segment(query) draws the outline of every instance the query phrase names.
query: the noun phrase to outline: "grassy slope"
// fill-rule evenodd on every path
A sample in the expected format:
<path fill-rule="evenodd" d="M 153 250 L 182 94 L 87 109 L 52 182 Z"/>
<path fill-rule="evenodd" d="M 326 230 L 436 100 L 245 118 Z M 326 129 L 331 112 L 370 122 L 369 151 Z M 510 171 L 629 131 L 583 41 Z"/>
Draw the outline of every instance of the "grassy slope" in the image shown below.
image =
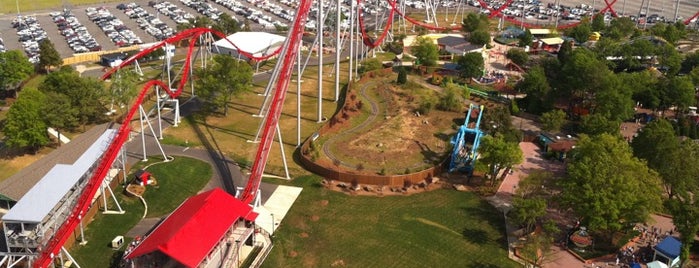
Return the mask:
<path fill-rule="evenodd" d="M 410 196 L 374 197 L 352 196 L 330 191 L 320 186 L 318 177 L 296 178 L 295 185 L 304 187 L 303 192 L 292 208 L 275 236 L 275 247 L 263 266 L 268 267 L 328 267 L 342 263 L 347 267 L 423 267 L 427 266 L 452 267 L 515 267 L 516 263 L 507 258 L 504 229 L 502 215 L 490 205 L 473 194 L 448 190 L 438 190 Z M 327 200 L 328 204 L 323 206 L 323 200 Z"/>
<path fill-rule="evenodd" d="M 195 159 L 179 157 L 173 161 L 152 166 L 148 169 L 159 182 L 159 188 L 149 187 L 144 195 L 149 207 L 148 217 L 161 217 L 171 212 L 187 198 L 195 194 L 203 188 L 212 176 L 212 170 L 210 164 Z M 71 251 L 78 263 L 86 267 L 110 267 L 111 257 L 118 258 L 123 252 L 124 246 L 118 252 L 109 248 L 109 244 L 116 235 L 125 235 L 134 225 L 140 221 L 144 211 L 144 207 L 138 199 L 124 196 L 122 186 L 113 190 L 120 200 L 121 207 L 127 212 L 122 215 L 97 214 L 93 221 L 85 229 L 85 234 L 88 244 L 84 246 L 74 245 Z M 126 242 L 130 242 L 131 238 L 127 238 Z M 115 205 L 110 207 L 115 210 Z"/>

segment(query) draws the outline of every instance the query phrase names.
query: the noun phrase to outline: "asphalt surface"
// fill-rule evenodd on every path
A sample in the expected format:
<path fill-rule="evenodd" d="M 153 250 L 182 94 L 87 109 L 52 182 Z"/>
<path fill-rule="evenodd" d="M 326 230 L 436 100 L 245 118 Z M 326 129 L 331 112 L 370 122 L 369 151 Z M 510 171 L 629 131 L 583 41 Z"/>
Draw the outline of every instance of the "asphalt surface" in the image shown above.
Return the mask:
<path fill-rule="evenodd" d="M 121 20 L 141 38 L 145 43 L 156 40 L 139 28 L 135 20 L 129 18 L 120 10 L 116 9 L 116 3 L 110 4 L 99 4 L 75 6 L 72 11 L 83 25 L 87 27 L 89 32 L 105 50 L 117 48 L 97 25 L 87 18 L 85 8 L 90 7 L 106 6 L 111 13 Z M 618 0 L 612 7 L 617 12 L 627 14 L 638 14 L 641 10 L 645 11 L 648 4 L 648 15 L 657 14 L 669 18 L 674 16 L 675 6 L 676 1 L 670 0 Z M 49 38 L 55 45 L 61 56 L 66 57 L 73 55 L 64 38 L 60 34 L 56 25 L 47 14 L 51 11 L 58 11 L 58 7 L 56 10 L 47 10 L 27 12 L 21 15 L 35 15 L 43 28 L 47 31 Z M 22 49 L 17 39 L 16 31 L 11 27 L 10 22 L 17 15 L 13 14 L 0 15 L 0 36 L 4 41 L 7 49 Z M 686 0 L 680 2 L 679 16 L 686 18 L 690 17 L 699 10 L 699 1 L 690 1 Z M 176 29 L 177 25 L 173 20 L 166 16 L 158 13 L 155 9 L 147 5 L 148 0 L 137 0 L 133 1 L 124 1 L 124 3 L 135 2 L 139 4 L 150 13 L 157 16 L 171 28 Z M 605 8 L 604 0 L 559 0 L 560 5 L 573 6 L 584 4 L 592 6 L 597 9 Z M 177 0 L 168 1 L 195 16 L 201 14 Z M 242 21 L 245 19 L 223 6 L 209 1 L 216 8 Z M 289 22 L 260 8 L 256 8 L 272 18 L 288 24 Z M 249 21 L 252 30 L 262 30 L 262 25 Z M 551 22 L 552 18 L 548 20 L 527 20 L 528 22 L 541 23 Z M 478 8 L 466 5 L 466 8 L 461 10 L 474 11 Z M 424 12 L 416 9 L 409 9 L 407 13 Z M 291 9 L 274 0 L 269 0 L 285 8 Z M 240 2 L 253 8 L 253 4 L 246 1 Z M 571 23 L 575 21 L 560 21 L 559 25 Z M 456 8 L 449 8 L 452 14 L 456 12 Z M 544 5 L 556 1 L 543 1 Z M 367 16 L 367 20 L 372 20 L 375 16 Z M 447 8 L 439 8 L 438 12 L 441 12 Z M 369 24 L 367 29 L 374 29 Z"/>

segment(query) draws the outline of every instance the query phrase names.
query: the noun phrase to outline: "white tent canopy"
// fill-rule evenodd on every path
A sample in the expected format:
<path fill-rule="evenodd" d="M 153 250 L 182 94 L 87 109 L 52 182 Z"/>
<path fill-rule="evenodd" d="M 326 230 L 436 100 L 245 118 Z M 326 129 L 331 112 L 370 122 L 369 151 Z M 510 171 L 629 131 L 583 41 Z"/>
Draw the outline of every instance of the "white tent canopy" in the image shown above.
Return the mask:
<path fill-rule="evenodd" d="M 218 40 L 212 44 L 217 48 L 221 51 L 217 52 L 224 54 L 230 54 L 223 51 L 232 51 L 237 53 L 238 49 L 244 52 L 250 53 L 254 56 L 259 57 L 270 54 L 282 45 L 285 41 L 287 37 L 264 32 L 238 32 L 226 37 L 230 42 L 224 39 Z M 230 43 L 231 42 L 236 45 L 234 46 Z"/>

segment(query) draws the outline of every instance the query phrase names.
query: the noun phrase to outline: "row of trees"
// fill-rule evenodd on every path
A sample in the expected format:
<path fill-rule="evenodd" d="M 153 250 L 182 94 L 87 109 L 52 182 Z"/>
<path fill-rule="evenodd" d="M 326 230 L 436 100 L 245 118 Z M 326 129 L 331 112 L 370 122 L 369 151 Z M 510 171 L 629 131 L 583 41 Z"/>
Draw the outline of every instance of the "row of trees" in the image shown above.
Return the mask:
<path fill-rule="evenodd" d="M 62 60 L 51 41 L 46 39 L 39 44 L 40 52 L 39 63 L 35 67 L 20 50 L 11 50 L 3 52 L 0 52 L 0 89 L 9 94 L 9 96 L 16 97 L 17 91 L 23 82 L 31 76 L 35 71 L 35 69 L 48 71 L 50 67 L 54 67 L 62 65 Z"/>
<path fill-rule="evenodd" d="M 72 130 L 88 124 L 104 122 L 106 119 L 105 114 L 106 110 L 101 101 L 104 96 L 108 96 L 105 92 L 104 84 L 99 80 L 92 78 L 83 78 L 69 66 L 65 66 L 47 75 L 44 81 L 39 85 L 38 89 L 32 88 L 24 88 L 8 112 L 3 131 L 6 136 L 6 145 L 17 148 L 28 148 L 35 151 L 49 143 L 46 128 L 52 127 L 60 131 Z"/>

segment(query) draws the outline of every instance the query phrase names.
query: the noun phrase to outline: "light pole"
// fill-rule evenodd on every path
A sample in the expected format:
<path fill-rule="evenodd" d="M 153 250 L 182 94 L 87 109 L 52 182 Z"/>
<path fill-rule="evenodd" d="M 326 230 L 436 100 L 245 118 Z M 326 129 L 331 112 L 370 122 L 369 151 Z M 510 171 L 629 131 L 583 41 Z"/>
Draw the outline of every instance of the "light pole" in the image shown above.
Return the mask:
<path fill-rule="evenodd" d="M 240 266 L 240 255 L 239 257 L 240 251 L 240 246 L 239 248 L 240 240 L 235 239 L 236 247 L 236 268 Z"/>
<path fill-rule="evenodd" d="M 272 222 L 271 237 L 275 236 L 274 235 L 275 223 L 274 214 L 272 213 L 270 213 L 272 220 Z"/>

